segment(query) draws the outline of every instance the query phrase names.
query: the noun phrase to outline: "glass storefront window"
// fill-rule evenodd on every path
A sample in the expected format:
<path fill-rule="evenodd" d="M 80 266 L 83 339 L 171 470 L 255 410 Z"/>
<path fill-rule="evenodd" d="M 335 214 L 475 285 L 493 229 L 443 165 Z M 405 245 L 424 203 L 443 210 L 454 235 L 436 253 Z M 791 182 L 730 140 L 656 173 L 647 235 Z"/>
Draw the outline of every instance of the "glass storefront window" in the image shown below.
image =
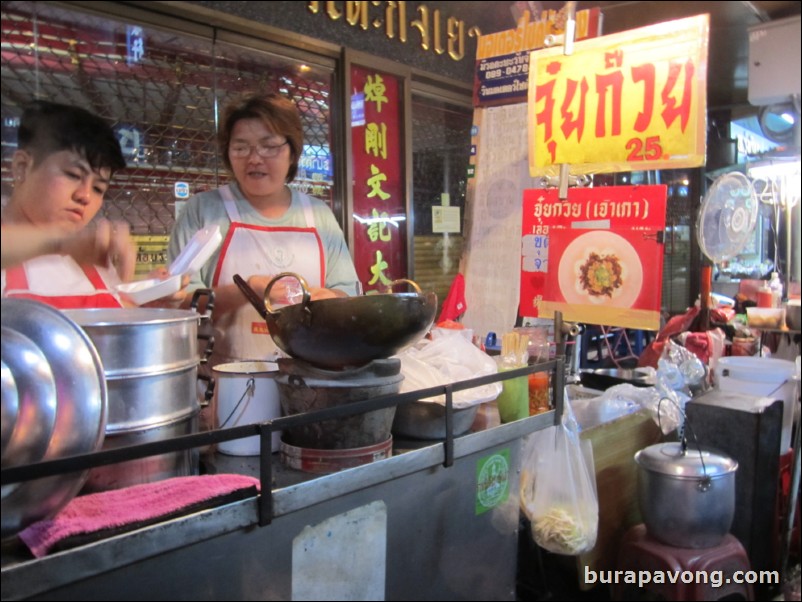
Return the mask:
<path fill-rule="evenodd" d="M 457 272 L 464 242 L 462 229 L 466 195 L 472 120 L 472 109 L 458 106 L 443 100 L 415 95 L 412 102 L 414 232 L 414 278 L 423 289 L 436 291 L 441 305 Z M 446 204 L 453 211 L 459 211 L 458 232 L 434 233 L 433 214 Z"/>

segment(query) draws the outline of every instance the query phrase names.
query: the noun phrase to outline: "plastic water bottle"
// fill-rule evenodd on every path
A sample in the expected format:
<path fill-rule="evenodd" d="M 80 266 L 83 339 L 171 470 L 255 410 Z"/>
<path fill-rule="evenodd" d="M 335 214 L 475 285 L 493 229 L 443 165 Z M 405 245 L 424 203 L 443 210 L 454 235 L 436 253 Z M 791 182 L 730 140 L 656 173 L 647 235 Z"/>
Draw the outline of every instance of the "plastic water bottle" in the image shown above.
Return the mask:
<path fill-rule="evenodd" d="M 767 286 L 771 289 L 773 298 L 773 307 L 777 308 L 782 307 L 783 289 L 783 285 L 777 272 L 772 272 L 770 281 Z"/>

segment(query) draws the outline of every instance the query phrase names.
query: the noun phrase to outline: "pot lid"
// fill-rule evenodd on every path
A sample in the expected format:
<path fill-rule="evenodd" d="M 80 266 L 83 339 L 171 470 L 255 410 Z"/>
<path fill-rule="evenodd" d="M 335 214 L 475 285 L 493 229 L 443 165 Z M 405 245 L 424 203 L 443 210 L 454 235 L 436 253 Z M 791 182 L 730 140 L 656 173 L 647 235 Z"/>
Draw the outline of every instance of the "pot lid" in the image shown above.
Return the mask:
<path fill-rule="evenodd" d="M 641 450 L 634 455 L 636 463 L 647 470 L 680 478 L 712 477 L 721 476 L 735 471 L 738 466 L 736 461 L 722 454 L 711 450 L 701 449 L 693 445 L 689 445 L 684 453 L 681 444 L 677 442 L 669 442 L 650 446 Z"/>

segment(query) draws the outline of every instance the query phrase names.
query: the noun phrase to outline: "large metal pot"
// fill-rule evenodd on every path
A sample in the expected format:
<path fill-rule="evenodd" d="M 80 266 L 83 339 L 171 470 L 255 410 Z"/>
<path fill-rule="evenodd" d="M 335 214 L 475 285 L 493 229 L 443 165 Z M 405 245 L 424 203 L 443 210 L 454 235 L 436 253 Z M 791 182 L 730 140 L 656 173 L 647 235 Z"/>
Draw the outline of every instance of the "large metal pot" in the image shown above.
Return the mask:
<path fill-rule="evenodd" d="M 734 517 L 735 505 L 735 472 L 739 464 L 730 458 L 712 451 L 693 447 L 686 448 L 682 443 L 663 443 L 650 446 L 636 453 L 635 460 L 638 465 L 638 496 L 640 511 L 649 534 L 668 545 L 685 548 L 707 548 L 719 545 L 730 529 Z"/>
<path fill-rule="evenodd" d="M 362 366 L 375 359 L 388 358 L 422 338 L 433 324 L 438 299 L 434 293 L 423 294 L 414 282 L 404 280 L 416 289 L 416 293 L 390 293 L 327 299 L 312 302 L 305 279 L 293 273 L 281 273 L 274 277 L 267 286 L 262 300 L 256 297 L 246 282 L 237 276 L 233 278 L 243 293 L 266 321 L 271 335 L 277 346 L 292 357 L 304 360 L 318 367 L 335 370 Z M 296 278 L 303 287 L 303 302 L 276 309 L 272 305 L 269 299 L 271 290 L 278 281 L 287 277 Z"/>
<path fill-rule="evenodd" d="M 197 377 L 200 360 L 198 348 L 198 327 L 201 316 L 194 311 L 152 308 L 129 308 L 125 309 L 89 309 L 67 310 L 63 312 L 82 327 L 94 344 L 102 360 L 108 394 L 108 417 L 103 448 L 109 449 L 161 440 L 197 432 L 200 407 L 197 397 Z M 85 491 L 100 491 L 156 481 L 171 477 L 197 475 L 199 463 L 197 450 L 188 450 L 98 467 L 92 470 L 85 486 Z"/>

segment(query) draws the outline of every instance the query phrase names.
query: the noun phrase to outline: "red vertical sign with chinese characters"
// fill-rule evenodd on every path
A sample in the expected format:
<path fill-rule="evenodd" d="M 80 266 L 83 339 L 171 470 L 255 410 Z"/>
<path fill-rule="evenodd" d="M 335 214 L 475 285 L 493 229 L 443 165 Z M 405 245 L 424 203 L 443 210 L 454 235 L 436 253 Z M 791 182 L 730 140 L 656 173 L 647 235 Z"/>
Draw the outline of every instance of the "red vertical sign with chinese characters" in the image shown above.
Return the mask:
<path fill-rule="evenodd" d="M 569 189 L 567 201 L 559 200 L 557 189 L 531 190 L 524 191 L 520 306 L 522 315 L 552 317 L 555 311 L 561 311 L 566 320 L 586 323 L 654 330 L 659 329 L 667 186 L 649 186 L 582 188 Z"/>
<path fill-rule="evenodd" d="M 402 166 L 403 162 L 400 86 L 399 78 L 364 67 L 352 66 L 351 74 L 352 150 L 354 179 L 353 184 L 354 254 L 357 273 L 365 291 L 382 290 L 393 280 L 407 277 L 407 220 Z"/>

